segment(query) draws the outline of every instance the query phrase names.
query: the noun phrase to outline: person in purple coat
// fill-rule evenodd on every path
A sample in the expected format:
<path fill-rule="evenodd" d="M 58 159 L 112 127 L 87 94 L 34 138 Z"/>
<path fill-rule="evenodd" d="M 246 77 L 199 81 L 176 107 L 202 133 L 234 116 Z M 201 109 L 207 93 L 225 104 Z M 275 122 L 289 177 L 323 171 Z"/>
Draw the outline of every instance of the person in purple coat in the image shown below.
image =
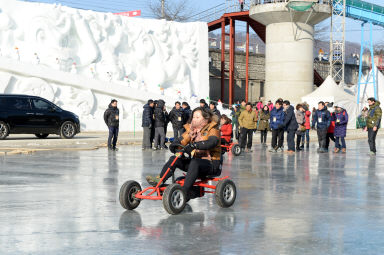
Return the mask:
<path fill-rule="evenodd" d="M 334 152 L 336 153 L 340 152 L 345 153 L 346 151 L 346 145 L 345 140 L 347 129 L 348 119 L 348 115 L 347 111 L 343 108 L 341 104 L 337 104 L 335 107 L 335 112 L 333 116 L 332 116 L 334 123 L 335 121 L 335 126 L 334 135 L 336 140 L 335 143 L 335 147 Z"/>

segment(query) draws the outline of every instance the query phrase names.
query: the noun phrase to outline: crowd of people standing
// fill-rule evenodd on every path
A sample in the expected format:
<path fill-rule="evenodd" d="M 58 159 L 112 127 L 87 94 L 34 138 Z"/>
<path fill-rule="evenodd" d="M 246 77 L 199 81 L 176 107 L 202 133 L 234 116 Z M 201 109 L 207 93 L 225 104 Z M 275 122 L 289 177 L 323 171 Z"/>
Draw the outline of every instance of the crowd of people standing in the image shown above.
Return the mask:
<path fill-rule="evenodd" d="M 273 104 L 270 100 L 265 104 L 260 100 L 254 104 L 243 100 L 231 106 L 231 112 L 230 116 L 220 113 L 214 102 L 207 103 L 204 99 L 200 99 L 200 108 L 211 112 L 221 131 L 221 143 L 230 143 L 233 138 L 237 140 L 243 152 L 252 152 L 253 142 L 253 136 L 255 132 L 260 132 L 260 143 L 263 148 L 268 148 L 267 141 L 268 133 L 271 132 L 271 142 L 269 152 L 276 153 L 284 151 L 284 136 L 286 136 L 286 153 L 295 153 L 310 147 L 310 130 L 316 130 L 318 139 L 318 153 L 325 153 L 329 151 L 330 141 L 333 141 L 335 145 L 333 149 L 333 153 L 346 153 L 346 143 L 345 138 L 347 134 L 348 119 L 348 113 L 341 103 L 336 102 L 332 103 L 320 101 L 317 108 L 309 109 L 309 105 L 304 102 L 293 106 L 290 101 L 280 98 Z M 168 122 L 172 124 L 174 138 L 181 137 L 185 131 L 184 125 L 191 121 L 191 108 L 187 102 L 175 102 L 173 109 L 168 114 L 164 100 L 148 100 L 143 110 L 143 150 L 151 149 L 156 150 L 167 149 L 166 142 L 166 137 Z M 380 125 L 382 112 L 380 107 L 380 103 L 373 98 L 368 98 L 369 109 L 367 109 L 365 129 L 368 133 L 370 149 L 372 155 L 376 154 L 375 138 Z"/>

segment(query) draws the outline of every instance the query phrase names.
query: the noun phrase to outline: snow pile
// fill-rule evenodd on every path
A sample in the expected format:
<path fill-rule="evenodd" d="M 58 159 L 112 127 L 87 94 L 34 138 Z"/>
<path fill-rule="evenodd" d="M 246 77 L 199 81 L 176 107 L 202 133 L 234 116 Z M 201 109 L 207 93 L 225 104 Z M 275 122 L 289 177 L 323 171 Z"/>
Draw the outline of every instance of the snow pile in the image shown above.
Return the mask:
<path fill-rule="evenodd" d="M 156 99 L 163 98 L 171 108 L 176 100 L 196 103 L 199 98 L 207 98 L 209 94 L 208 49 L 208 33 L 206 23 L 180 23 L 118 16 L 110 14 L 86 11 L 56 5 L 22 2 L 10 0 L 0 2 L 0 93 L 20 93 L 41 96 L 79 115 L 83 125 L 83 130 L 105 130 L 102 114 L 111 98 L 116 98 L 123 112 L 122 129 L 126 131 L 140 128 L 142 105 L 149 98 Z"/>

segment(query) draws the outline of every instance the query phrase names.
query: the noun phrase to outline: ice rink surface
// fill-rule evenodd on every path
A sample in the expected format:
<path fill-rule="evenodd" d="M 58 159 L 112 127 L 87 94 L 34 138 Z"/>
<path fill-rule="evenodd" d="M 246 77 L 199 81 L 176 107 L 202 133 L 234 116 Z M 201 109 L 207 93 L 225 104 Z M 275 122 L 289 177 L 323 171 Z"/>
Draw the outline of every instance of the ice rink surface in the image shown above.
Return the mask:
<path fill-rule="evenodd" d="M 145 175 L 158 173 L 162 165 L 171 154 L 167 151 L 143 152 L 139 146 L 124 146 L 117 152 L 110 152 L 106 150 L 63 152 L 58 151 L 0 157 L 0 255 L 18 254 L 242 254 L 382 254 L 384 247 L 384 177 L 384 152 L 381 148 L 384 140 L 380 139 L 378 143 L 378 156 L 369 157 L 367 140 L 347 141 L 347 154 L 317 154 L 315 144 L 311 144 L 310 150 L 291 155 L 283 154 L 271 154 L 257 144 L 253 153 L 235 157 L 225 155 L 222 175 L 230 175 L 237 185 L 238 197 L 233 207 L 228 209 L 219 208 L 212 195 L 190 201 L 183 214 L 170 217 L 163 208 L 161 201 L 143 201 L 135 211 L 126 211 L 119 205 L 118 196 L 120 187 L 126 180 L 133 179 L 145 186 Z"/>

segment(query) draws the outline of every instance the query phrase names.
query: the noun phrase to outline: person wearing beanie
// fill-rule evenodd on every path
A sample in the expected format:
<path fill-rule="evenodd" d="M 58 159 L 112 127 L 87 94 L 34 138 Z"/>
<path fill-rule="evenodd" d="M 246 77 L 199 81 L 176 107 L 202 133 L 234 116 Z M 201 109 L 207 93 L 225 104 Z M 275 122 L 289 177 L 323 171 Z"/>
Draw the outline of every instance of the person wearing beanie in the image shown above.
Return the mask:
<path fill-rule="evenodd" d="M 153 127 L 153 115 L 154 105 L 154 101 L 150 99 L 143 107 L 142 123 L 143 131 L 143 136 L 142 149 L 145 150 L 151 149 L 152 147 L 151 135 Z"/>

